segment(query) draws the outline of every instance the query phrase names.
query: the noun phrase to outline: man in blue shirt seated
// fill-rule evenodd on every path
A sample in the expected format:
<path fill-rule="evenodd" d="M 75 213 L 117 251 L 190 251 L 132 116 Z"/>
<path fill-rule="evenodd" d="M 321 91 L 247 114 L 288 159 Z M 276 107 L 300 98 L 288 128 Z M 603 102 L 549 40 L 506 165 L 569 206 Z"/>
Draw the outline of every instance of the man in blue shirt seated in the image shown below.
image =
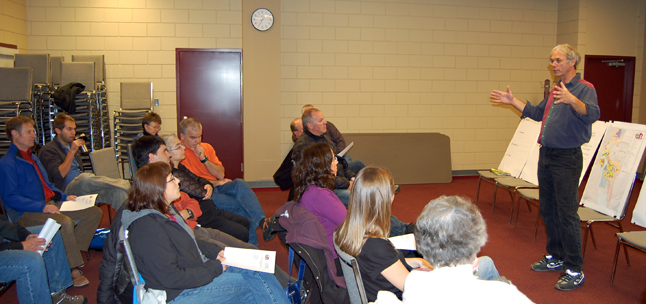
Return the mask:
<path fill-rule="evenodd" d="M 86 296 L 71 296 L 66 293 L 66 289 L 73 284 L 60 233 L 55 234 L 50 246 L 41 256 L 37 251 L 45 249 L 45 239 L 37 238 L 37 234 L 33 234 L 22 226 L 11 224 L 5 216 L 0 216 L 0 281 L 6 282 L 15 281 L 18 299 L 21 304 L 38 303 L 86 303 Z M 32 227 L 33 232 L 39 231 L 41 227 Z"/>
<path fill-rule="evenodd" d="M 76 124 L 74 118 L 66 114 L 62 113 L 57 116 L 54 121 L 54 130 L 57 134 L 55 138 L 40 149 L 38 155 L 45 168 L 49 177 L 49 181 L 54 183 L 56 187 L 65 191 L 65 193 L 79 196 L 93 194 L 98 194 L 97 198 L 97 202 L 110 204 L 116 211 L 127 198 L 127 192 L 130 186 L 129 182 L 123 179 L 118 179 L 101 176 L 83 172 L 81 154 L 80 148 L 86 145 L 85 140 L 80 138 L 76 140 Z"/>

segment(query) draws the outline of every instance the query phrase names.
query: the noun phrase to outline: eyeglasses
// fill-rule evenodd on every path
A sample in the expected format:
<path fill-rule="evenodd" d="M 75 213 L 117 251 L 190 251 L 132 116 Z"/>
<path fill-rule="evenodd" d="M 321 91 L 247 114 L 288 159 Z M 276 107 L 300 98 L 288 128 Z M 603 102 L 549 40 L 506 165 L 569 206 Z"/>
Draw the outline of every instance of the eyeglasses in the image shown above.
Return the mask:
<path fill-rule="evenodd" d="M 554 59 L 549 59 L 549 61 L 550 65 L 554 63 L 558 64 L 557 65 L 562 63 L 563 62 L 564 62 L 568 61 L 560 58 L 556 58 Z"/>
<path fill-rule="evenodd" d="M 166 182 L 169 183 L 170 183 L 175 181 L 176 179 L 176 177 L 172 175 L 171 176 L 171 177 L 169 181 Z"/>
<path fill-rule="evenodd" d="M 185 146 L 184 145 L 180 143 L 181 144 L 178 144 L 175 148 L 171 149 L 169 147 L 168 151 L 170 152 L 182 149 L 185 149 Z"/>

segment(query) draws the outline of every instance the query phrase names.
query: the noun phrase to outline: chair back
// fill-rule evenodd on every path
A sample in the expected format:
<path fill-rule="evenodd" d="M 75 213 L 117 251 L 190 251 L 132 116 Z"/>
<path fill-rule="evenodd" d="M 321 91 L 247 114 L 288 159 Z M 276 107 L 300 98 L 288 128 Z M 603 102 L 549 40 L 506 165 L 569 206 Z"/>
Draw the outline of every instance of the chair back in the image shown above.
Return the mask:
<path fill-rule="evenodd" d="M 127 143 L 128 162 L 130 171 L 130 175 L 133 180 L 136 173 L 138 170 L 134 157 L 132 146 L 132 145 L 130 142 L 128 145 Z"/>
<path fill-rule="evenodd" d="M 141 284 L 138 272 L 130 245 L 128 241 L 128 230 L 123 228 L 123 226 L 121 226 L 118 233 L 119 239 L 119 243 L 122 244 L 126 258 L 126 263 L 125 263 L 128 268 L 130 272 L 130 280 L 134 287 Z"/>
<path fill-rule="evenodd" d="M 334 246 L 340 261 L 341 266 L 344 276 L 346 282 L 346 286 L 350 297 L 351 304 L 368 304 L 366 293 L 361 276 L 359 266 L 356 260 L 356 258 L 346 253 L 339 249 L 338 245 L 335 242 Z"/>
<path fill-rule="evenodd" d="M 122 179 L 119 170 L 118 165 L 115 154 L 114 149 L 110 147 L 111 148 L 105 148 L 98 150 L 93 151 L 89 153 L 92 166 L 95 176 L 104 176 L 117 179 Z"/>

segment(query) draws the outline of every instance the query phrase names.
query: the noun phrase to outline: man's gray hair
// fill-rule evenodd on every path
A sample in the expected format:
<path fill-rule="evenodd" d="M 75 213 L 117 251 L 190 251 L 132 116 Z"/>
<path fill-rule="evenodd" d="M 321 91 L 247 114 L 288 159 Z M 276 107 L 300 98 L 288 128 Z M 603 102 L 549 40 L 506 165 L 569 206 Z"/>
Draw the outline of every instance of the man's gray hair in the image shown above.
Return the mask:
<path fill-rule="evenodd" d="M 575 60 L 574 68 L 576 69 L 581 60 L 581 58 L 577 50 L 572 46 L 568 44 L 562 44 L 554 47 L 551 52 L 550 55 L 554 53 L 554 51 L 557 51 L 562 54 L 566 55 L 567 61 L 570 61 Z"/>
<path fill-rule="evenodd" d="M 305 111 L 302 115 L 302 121 L 303 129 L 309 131 L 309 129 L 307 126 L 308 123 L 310 123 L 314 125 L 316 123 L 314 120 L 313 113 L 317 112 L 321 112 L 321 111 L 315 108 L 310 108 L 306 110 Z"/>
<path fill-rule="evenodd" d="M 417 220 L 414 234 L 416 241 L 417 249 L 429 263 L 435 267 L 443 267 L 469 264 L 475 259 L 477 254 L 487 241 L 486 225 L 477 207 L 466 198 L 455 196 L 441 196 L 426 205 Z"/>
<path fill-rule="evenodd" d="M 191 117 L 182 120 L 179 125 L 180 133 L 184 135 L 187 135 L 186 131 L 190 128 L 192 128 L 197 130 L 201 130 L 202 126 L 200 122 L 195 118 Z"/>

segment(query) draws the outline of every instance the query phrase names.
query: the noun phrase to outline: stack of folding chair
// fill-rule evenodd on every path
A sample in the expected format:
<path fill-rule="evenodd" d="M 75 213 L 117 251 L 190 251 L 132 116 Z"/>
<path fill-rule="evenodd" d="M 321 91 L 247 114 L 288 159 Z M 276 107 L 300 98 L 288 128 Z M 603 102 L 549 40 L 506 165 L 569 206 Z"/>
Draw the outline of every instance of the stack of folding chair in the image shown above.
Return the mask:
<path fill-rule="evenodd" d="M 11 118 L 20 115 L 29 117 L 33 119 L 33 108 L 31 102 L 33 86 L 33 69 L 29 67 L 22 67 L 18 68 L 0 68 L 0 128 L 4 130 L 7 121 Z M 0 132 L 0 157 L 6 154 L 11 142 L 6 136 L 5 132 Z"/>
<path fill-rule="evenodd" d="M 37 142 L 42 145 L 49 141 L 53 138 L 51 131 L 45 123 L 47 115 L 44 110 L 48 109 L 53 93 L 51 83 L 51 66 L 49 54 L 15 54 L 14 67 L 29 67 L 33 69 L 33 90 L 32 103 L 34 110 L 34 118 L 36 126 Z"/>
<path fill-rule="evenodd" d="M 153 87 L 152 82 L 121 82 L 121 94 L 120 109 L 114 111 L 113 119 L 114 123 L 114 142 L 115 152 L 121 164 L 122 171 L 124 177 L 132 173 L 125 169 L 130 159 L 127 148 L 129 144 L 132 144 L 134 137 L 139 133 L 143 131 L 142 126 L 142 119 L 145 114 L 152 110 L 153 98 Z"/>
<path fill-rule="evenodd" d="M 72 55 L 72 62 L 93 62 L 94 64 L 95 81 L 94 86 L 92 89 L 96 95 L 94 95 L 96 106 L 96 111 L 97 129 L 95 133 L 100 137 L 100 144 L 94 148 L 98 149 L 106 147 L 110 147 L 110 129 L 108 105 L 107 91 L 105 82 L 106 78 L 106 73 L 104 55 Z M 89 85 L 86 84 L 86 90 L 90 91 Z"/>

